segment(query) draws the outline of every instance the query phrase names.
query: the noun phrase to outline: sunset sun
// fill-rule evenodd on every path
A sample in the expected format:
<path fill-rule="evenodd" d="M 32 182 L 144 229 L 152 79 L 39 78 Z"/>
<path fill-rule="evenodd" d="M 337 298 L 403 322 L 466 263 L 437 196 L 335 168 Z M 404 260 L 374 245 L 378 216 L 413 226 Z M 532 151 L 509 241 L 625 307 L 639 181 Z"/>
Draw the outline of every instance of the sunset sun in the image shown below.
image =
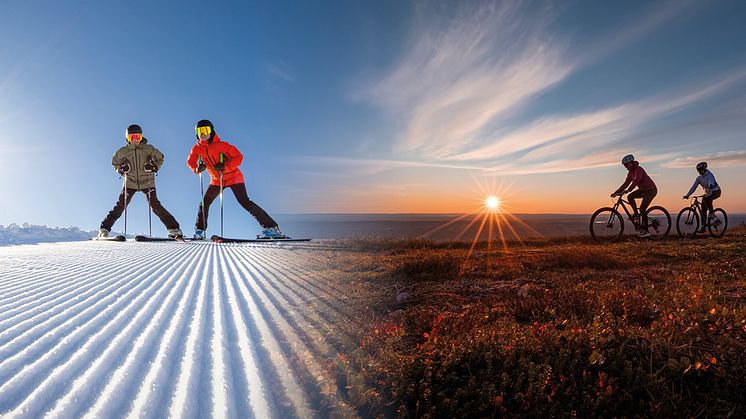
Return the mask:
<path fill-rule="evenodd" d="M 496 210 L 499 209 L 500 203 L 500 198 L 496 196 L 488 196 L 486 200 L 486 207 L 492 210 Z"/>

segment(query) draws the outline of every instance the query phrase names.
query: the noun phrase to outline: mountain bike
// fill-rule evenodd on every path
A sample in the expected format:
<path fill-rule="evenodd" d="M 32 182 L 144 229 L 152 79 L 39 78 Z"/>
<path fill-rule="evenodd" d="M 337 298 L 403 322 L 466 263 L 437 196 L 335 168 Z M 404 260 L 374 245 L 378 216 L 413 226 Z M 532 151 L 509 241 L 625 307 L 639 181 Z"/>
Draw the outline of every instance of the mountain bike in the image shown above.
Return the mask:
<path fill-rule="evenodd" d="M 679 235 L 684 238 L 690 238 L 697 234 L 701 222 L 702 206 L 701 199 L 707 195 L 699 195 L 692 198 L 690 206 L 682 209 L 679 213 L 677 219 L 677 230 Z M 716 208 L 710 213 L 714 216 L 714 220 L 705 224 L 708 229 L 711 236 L 718 238 L 724 235 L 728 225 L 728 220 L 726 212 L 721 208 Z"/>
<path fill-rule="evenodd" d="M 611 198 L 618 197 L 612 207 L 604 207 L 599 209 L 592 215 L 589 226 L 591 235 L 596 241 L 603 242 L 613 242 L 619 240 L 623 235 L 625 225 L 625 221 L 618 209 L 621 205 L 628 218 L 637 231 L 641 229 L 641 221 L 638 217 L 634 217 L 628 208 L 629 202 L 623 199 L 625 192 L 620 194 L 616 194 Z M 671 226 L 671 219 L 670 215 L 666 209 L 660 206 L 653 206 L 648 208 L 646 214 L 648 225 L 649 238 L 655 240 L 659 240 L 665 237 L 669 233 Z"/>

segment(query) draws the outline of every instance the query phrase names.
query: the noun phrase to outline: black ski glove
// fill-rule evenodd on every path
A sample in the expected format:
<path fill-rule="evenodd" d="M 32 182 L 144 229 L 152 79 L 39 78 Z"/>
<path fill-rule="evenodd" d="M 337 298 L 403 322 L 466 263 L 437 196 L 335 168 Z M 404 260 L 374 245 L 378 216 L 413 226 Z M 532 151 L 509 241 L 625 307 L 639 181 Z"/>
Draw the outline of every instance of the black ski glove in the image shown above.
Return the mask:
<path fill-rule="evenodd" d="M 144 166 L 144 168 L 145 172 L 152 173 L 156 173 L 158 170 L 158 168 L 156 164 L 152 163 L 146 163 Z"/>
<path fill-rule="evenodd" d="M 197 167 L 197 172 L 199 173 L 203 172 L 206 168 L 206 165 L 204 163 L 200 163 Z"/>
<path fill-rule="evenodd" d="M 225 169 L 225 164 L 219 162 L 214 165 L 214 169 L 219 172 L 223 172 Z"/>
<path fill-rule="evenodd" d="M 118 170 L 116 171 L 121 175 L 123 175 L 130 172 L 130 167 L 128 162 L 124 162 L 122 163 L 121 163 Z"/>

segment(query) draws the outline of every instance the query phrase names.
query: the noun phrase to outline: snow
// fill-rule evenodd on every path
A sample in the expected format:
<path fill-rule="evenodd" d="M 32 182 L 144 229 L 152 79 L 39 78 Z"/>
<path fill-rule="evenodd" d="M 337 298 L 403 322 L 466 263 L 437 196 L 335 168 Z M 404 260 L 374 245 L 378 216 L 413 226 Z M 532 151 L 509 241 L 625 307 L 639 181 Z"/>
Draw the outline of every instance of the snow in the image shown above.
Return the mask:
<path fill-rule="evenodd" d="M 339 294 L 314 267 L 314 245 L 252 244 L 98 242 L 91 241 L 0 247 L 0 417 L 120 417 L 307 417 L 318 416 L 321 408 L 345 416 L 357 416 L 326 364 L 338 354 L 328 335 L 335 321 L 341 320 Z"/>
<path fill-rule="evenodd" d="M 11 224 L 6 227 L 0 224 L 0 245 L 40 243 L 70 241 L 76 241 L 87 240 L 94 236 L 98 232 L 88 231 L 82 231 L 78 227 L 56 228 L 25 223 L 20 226 L 16 224 Z"/>

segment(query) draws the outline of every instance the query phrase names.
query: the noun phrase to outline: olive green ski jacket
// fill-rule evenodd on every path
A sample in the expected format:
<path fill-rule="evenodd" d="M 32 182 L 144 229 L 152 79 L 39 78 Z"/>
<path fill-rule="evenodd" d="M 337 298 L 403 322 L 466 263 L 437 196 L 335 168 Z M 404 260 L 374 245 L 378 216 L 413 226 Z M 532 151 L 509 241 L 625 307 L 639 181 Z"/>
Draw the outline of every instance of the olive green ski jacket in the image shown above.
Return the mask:
<path fill-rule="evenodd" d="M 130 143 L 118 150 L 112 157 L 112 164 L 117 171 L 121 164 L 126 161 L 129 163 L 130 170 L 127 174 L 127 189 L 145 190 L 155 187 L 155 173 L 145 172 L 145 164 L 151 161 L 159 170 L 164 161 L 164 155 L 156 148 L 148 143 L 144 137 L 141 142 L 137 145 Z"/>

